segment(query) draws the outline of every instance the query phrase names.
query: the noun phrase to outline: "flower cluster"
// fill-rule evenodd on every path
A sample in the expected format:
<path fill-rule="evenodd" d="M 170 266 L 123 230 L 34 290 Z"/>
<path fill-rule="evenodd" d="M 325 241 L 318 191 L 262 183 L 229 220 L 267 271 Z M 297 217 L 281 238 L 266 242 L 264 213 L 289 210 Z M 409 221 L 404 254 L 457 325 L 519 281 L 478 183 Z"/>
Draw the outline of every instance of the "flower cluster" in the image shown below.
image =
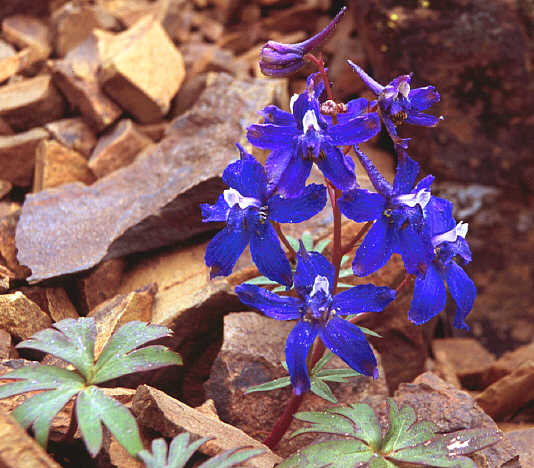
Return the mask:
<path fill-rule="evenodd" d="M 370 284 L 355 286 L 337 293 L 340 252 L 333 252 L 331 264 L 321 253 L 307 251 L 302 244 L 296 255 L 295 272 L 281 245 L 280 239 L 287 245 L 280 223 L 299 223 L 313 217 L 325 207 L 328 191 L 333 208 L 354 222 L 367 222 L 372 225 L 353 257 L 352 268 L 355 276 L 366 276 L 383 267 L 394 252 L 401 255 L 407 273 L 416 279 L 408 317 L 416 325 L 425 323 L 445 308 L 448 289 L 456 304 L 455 327 L 467 329 L 465 318 L 472 308 L 476 293 L 475 285 L 454 259 L 459 258 L 468 263 L 472 257 L 466 241 L 467 224 L 454 221 L 451 202 L 431 195 L 431 187 L 434 177 L 430 175 L 418 180 L 419 165 L 407 154 L 409 139 L 398 137 L 398 127 L 404 123 L 433 127 L 442 119 L 423 112 L 440 100 L 439 95 L 433 86 L 411 89 L 412 75 L 401 75 L 385 86 L 380 85 L 357 65 L 348 60 L 350 66 L 377 98 L 372 103 L 363 98 L 337 104 L 332 99 L 324 67 L 308 77 L 305 91 L 290 98 L 290 113 L 271 105 L 260 111 L 264 122 L 248 126 L 247 137 L 251 146 L 270 151 L 264 166 L 238 145 L 241 159 L 229 164 L 222 177 L 227 187 L 214 205 L 202 204 L 202 213 L 204 222 L 225 222 L 225 226 L 209 243 L 204 257 L 213 277 L 230 274 L 248 243 L 254 263 L 262 275 L 286 287 L 286 292 L 279 295 L 253 284 L 242 284 L 235 289 L 243 303 L 275 319 L 298 321 L 287 339 L 285 351 L 291 382 L 297 395 L 310 390 L 309 354 L 317 337 L 352 368 L 364 375 L 377 377 L 377 362 L 361 328 L 341 317 L 383 310 L 396 296 L 395 290 Z M 318 45 L 333 28 L 343 11 L 317 36 L 299 44 L 267 43 L 262 50 L 261 66 L 265 73 L 276 76 L 289 74 L 304 65 L 305 54 Z M 377 135 L 383 125 L 394 142 L 397 164 L 394 180 L 390 184 L 358 145 Z M 374 187 L 374 191 L 363 190 L 357 183 L 355 163 L 349 149 L 360 162 Z M 326 186 L 306 183 L 314 163 L 323 174 Z"/>

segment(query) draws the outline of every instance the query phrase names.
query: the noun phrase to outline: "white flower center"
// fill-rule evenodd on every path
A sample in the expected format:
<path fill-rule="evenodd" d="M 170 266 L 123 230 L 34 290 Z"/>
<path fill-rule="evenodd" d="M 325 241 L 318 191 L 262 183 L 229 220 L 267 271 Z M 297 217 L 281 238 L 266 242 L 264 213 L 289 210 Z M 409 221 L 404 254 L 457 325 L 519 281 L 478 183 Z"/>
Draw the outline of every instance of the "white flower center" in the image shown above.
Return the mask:
<path fill-rule="evenodd" d="M 324 293 L 325 295 L 329 295 L 329 282 L 327 278 L 319 275 L 315 278 L 311 293 L 310 292 L 310 297 L 313 297 L 320 292 Z"/>
<path fill-rule="evenodd" d="M 465 239 L 468 229 L 468 223 L 465 223 L 461 220 L 455 227 L 450 230 L 446 232 L 433 237 L 432 242 L 433 246 L 435 247 L 440 244 L 446 242 L 455 242 L 459 236 Z"/>
<path fill-rule="evenodd" d="M 300 95 L 295 93 L 290 99 L 290 107 L 291 113 L 293 113 L 294 105 L 299 96 Z"/>
<path fill-rule="evenodd" d="M 402 82 L 401 82 L 398 88 L 398 92 L 404 97 L 407 99 L 410 91 L 410 86 L 408 82 L 404 81 Z"/>
<path fill-rule="evenodd" d="M 413 193 L 409 194 L 400 195 L 395 198 L 400 203 L 405 205 L 409 207 L 415 207 L 418 203 L 423 210 L 427 204 L 430 200 L 432 194 L 426 189 L 421 189 L 420 191 L 414 194 Z"/>
<path fill-rule="evenodd" d="M 302 121 L 304 133 L 308 133 L 307 132 L 310 127 L 313 127 L 315 131 L 320 131 L 320 128 L 314 111 L 310 109 L 305 114 Z"/>
<path fill-rule="evenodd" d="M 226 189 L 223 193 L 224 199 L 230 208 L 238 204 L 241 209 L 245 209 L 252 206 L 255 207 L 260 208 L 261 204 L 260 200 L 250 197 L 246 197 L 240 194 L 237 190 L 232 188 Z"/>

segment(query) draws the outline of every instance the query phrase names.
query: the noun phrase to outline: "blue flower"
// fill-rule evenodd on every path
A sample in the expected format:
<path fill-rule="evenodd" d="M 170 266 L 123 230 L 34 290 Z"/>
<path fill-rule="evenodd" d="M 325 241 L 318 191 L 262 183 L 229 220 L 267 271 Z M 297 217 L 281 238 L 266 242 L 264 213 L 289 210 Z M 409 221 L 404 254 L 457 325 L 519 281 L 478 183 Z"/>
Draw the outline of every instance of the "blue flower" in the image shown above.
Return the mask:
<path fill-rule="evenodd" d="M 379 287 L 369 284 L 356 286 L 339 294 L 333 295 L 335 269 L 324 256 L 315 252 L 307 252 L 302 245 L 297 256 L 297 265 L 294 284 L 298 297 L 282 297 L 254 285 L 243 284 L 237 287 L 236 291 L 243 304 L 258 309 L 266 315 L 277 320 L 299 320 L 290 333 L 286 342 L 285 353 L 291 381 L 297 395 L 306 392 L 310 389 L 310 380 L 306 362 L 307 356 L 317 335 L 319 335 L 325 346 L 347 363 L 351 368 L 365 375 L 378 377 L 377 363 L 371 348 L 359 327 L 339 317 L 345 315 L 382 311 L 395 297 L 395 291 L 386 287 Z"/>
<path fill-rule="evenodd" d="M 337 189 L 348 190 L 356 186 L 356 179 L 353 160 L 341 152 L 338 146 L 351 145 L 366 141 L 375 135 L 379 130 L 380 125 L 377 113 L 361 115 L 367 108 L 367 101 L 361 99 L 348 104 L 349 113 L 338 115 L 339 125 L 331 125 L 331 117 L 326 118 L 321 115 L 318 97 L 323 89 L 317 73 L 309 76 L 306 92 L 294 96 L 291 100 L 292 115 L 273 106 L 266 107 L 262 113 L 266 118 L 267 123 L 251 125 L 248 129 L 247 138 L 254 146 L 271 151 L 266 163 L 266 169 L 271 184 L 277 187 L 280 194 L 287 197 L 300 196 L 314 162 Z"/>
<path fill-rule="evenodd" d="M 205 255 L 205 262 L 211 269 L 210 276 L 229 275 L 242 252 L 249 243 L 252 258 L 261 273 L 272 280 L 288 286 L 292 285 L 292 274 L 290 265 L 282 249 L 275 230 L 269 220 L 284 223 L 297 223 L 309 219 L 323 209 L 326 203 L 326 189 L 323 185 L 312 184 L 306 187 L 299 198 L 285 199 L 268 191 L 266 173 L 261 164 L 238 145 L 242 159 L 228 165 L 223 174 L 222 180 L 231 188 L 224 191 L 214 205 L 201 204 L 203 222 L 226 222 L 226 227 L 216 234 L 207 247 Z"/>
<path fill-rule="evenodd" d="M 397 134 L 396 127 L 405 122 L 410 124 L 429 127 L 436 126 L 443 117 L 436 117 L 422 112 L 440 100 L 440 95 L 433 86 L 411 89 L 410 84 L 412 75 L 402 75 L 396 78 L 386 86 L 381 85 L 363 71 L 359 66 L 348 60 L 350 66 L 357 73 L 368 88 L 377 96 L 380 114 L 388 132 L 395 143 L 406 149 L 409 139 L 401 139 Z"/>
<path fill-rule="evenodd" d="M 334 29 L 346 10 L 344 6 L 333 20 L 319 33 L 303 42 L 294 44 L 286 44 L 273 41 L 269 41 L 261 48 L 260 61 L 259 63 L 262 73 L 269 76 L 282 77 L 290 75 L 300 69 L 305 63 L 304 56 L 325 42 L 326 38 Z"/>
<path fill-rule="evenodd" d="M 415 186 L 415 181 L 420 167 L 402 148 L 398 147 L 398 162 L 393 186 L 381 175 L 368 157 L 355 146 L 356 153 L 367 172 L 378 193 L 360 189 L 355 189 L 344 194 L 338 203 L 341 211 L 346 217 L 358 222 L 375 221 L 356 253 L 352 266 L 355 275 L 367 276 L 385 265 L 393 253 L 401 253 L 407 273 L 416 273 L 420 264 L 426 264 L 431 260 L 433 252 L 429 230 L 424 218 L 424 208 L 431 198 L 430 187 L 434 176 L 427 176 Z"/>
<path fill-rule="evenodd" d="M 425 209 L 432 236 L 431 242 L 434 248 L 434 254 L 432 260 L 417 272 L 415 283 L 414 292 L 409 313 L 410 320 L 416 324 L 425 323 L 443 310 L 446 304 L 446 295 L 445 282 L 448 289 L 456 303 L 456 310 L 454 322 L 454 327 L 460 329 L 470 329 L 465 322 L 465 318 L 472 309 L 476 295 L 476 288 L 473 282 L 459 265 L 454 262 L 454 257 L 458 255 L 468 264 L 471 260 L 471 253 L 465 237 L 469 226 L 462 222 L 456 223 L 452 215 L 452 203 L 440 198 L 432 197 Z"/>

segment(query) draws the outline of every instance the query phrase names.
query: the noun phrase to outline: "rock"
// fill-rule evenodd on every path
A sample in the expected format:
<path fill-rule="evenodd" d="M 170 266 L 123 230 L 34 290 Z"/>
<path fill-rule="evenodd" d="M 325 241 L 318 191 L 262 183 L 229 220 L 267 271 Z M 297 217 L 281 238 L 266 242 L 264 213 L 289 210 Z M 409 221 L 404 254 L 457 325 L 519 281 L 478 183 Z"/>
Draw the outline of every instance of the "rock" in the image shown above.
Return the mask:
<path fill-rule="evenodd" d="M 35 155 L 36 149 L 40 142 L 49 137 L 48 134 L 43 128 L 34 128 L 32 130 L 14 135 L 0 136 L 0 169 L 2 172 L 2 177 L 15 185 L 24 186 L 29 186 L 31 183 L 35 162 Z"/>
<path fill-rule="evenodd" d="M 2 198 L 10 192 L 13 187 L 12 183 L 6 180 L 0 180 L 0 198 Z"/>
<path fill-rule="evenodd" d="M 106 300 L 112 298 L 117 293 L 125 266 L 125 260 L 121 258 L 117 258 L 102 262 L 97 266 L 86 274 L 78 276 L 76 280 L 77 294 L 77 301 L 80 309 L 84 315 Z"/>
<path fill-rule="evenodd" d="M 15 15 L 4 19 L 2 22 L 2 32 L 4 37 L 10 42 L 15 45 L 20 49 L 30 48 L 30 61 L 34 62 L 47 59 L 51 52 L 50 37 L 48 26 L 41 20 L 31 16 L 23 15 Z"/>
<path fill-rule="evenodd" d="M 430 372 L 426 372 L 415 379 L 413 383 L 401 384 L 395 393 L 394 398 L 399 406 L 407 404 L 413 407 L 418 418 L 422 420 L 429 420 L 438 426 L 439 432 L 448 433 L 464 429 L 471 429 L 478 428 L 499 430 L 493 421 L 475 402 L 466 392 L 459 390 L 451 385 L 446 383 Z M 508 440 L 504 439 L 494 445 L 476 452 L 470 456 L 479 468 L 519 467 L 517 452 Z"/>
<path fill-rule="evenodd" d="M 46 15 L 49 11 L 49 1 L 40 2 L 36 2 L 33 0 L 3 0 L 0 5 L 0 19 L 16 14 L 31 14 L 37 16 L 41 16 Z"/>
<path fill-rule="evenodd" d="M 155 122 L 161 119 L 169 110 L 171 101 L 183 82 L 185 75 L 185 70 L 182 56 L 173 44 L 159 23 L 150 15 L 139 20 L 128 30 L 117 35 L 110 46 L 112 50 L 102 65 L 99 77 L 106 92 L 125 109 L 134 115 L 140 122 L 147 123 Z"/>
<path fill-rule="evenodd" d="M 49 123 L 45 125 L 46 130 L 50 133 L 52 137 L 64 145 L 80 153 L 87 158 L 90 156 L 97 142 L 96 135 L 83 119 L 78 117 L 68 118 Z"/>
<path fill-rule="evenodd" d="M 0 116 L 16 131 L 24 131 L 57 119 L 63 115 L 64 109 L 64 103 L 62 98 L 56 90 L 52 83 L 50 75 L 43 74 L 36 77 L 22 80 L 17 82 L 0 87 Z"/>
<path fill-rule="evenodd" d="M 277 321 L 254 312 L 241 312 L 227 315 L 224 319 L 224 336 L 223 345 L 212 367 L 210 378 L 205 384 L 206 396 L 214 401 L 218 414 L 222 420 L 239 428 L 257 440 L 263 440 L 268 436 L 275 422 L 282 414 L 285 408 L 285 403 L 291 396 L 291 386 L 271 391 L 245 394 L 247 388 L 289 375 L 282 366 L 280 361 L 285 360 L 284 351 L 287 336 L 296 323 L 292 321 Z M 346 404 L 361 401 L 374 404 L 387 397 L 388 392 L 384 372 L 380 367 L 380 378 L 376 380 L 362 376 L 347 379 L 347 383 L 339 383 L 330 385 L 339 402 Z M 290 440 L 290 434 L 304 425 L 301 421 L 294 421 L 277 449 L 277 453 L 285 457 L 310 442 L 311 438 L 301 438 Z M 302 408 L 308 411 L 318 411 L 337 406 L 312 394 L 308 394 Z M 343 368 L 347 367 L 340 359 L 334 356 L 326 367 Z"/>
<path fill-rule="evenodd" d="M 214 456 L 225 450 L 246 446 L 265 449 L 266 453 L 247 462 L 251 467 L 264 468 L 272 468 L 283 460 L 273 453 L 265 446 L 238 429 L 225 423 L 217 421 L 213 418 L 205 415 L 158 390 L 145 385 L 138 388 L 132 404 L 132 409 L 139 424 L 150 428 L 169 438 L 176 436 L 180 432 L 187 431 L 197 438 L 207 436 L 215 438 L 199 447 L 200 451 L 209 456 Z"/>
<path fill-rule="evenodd" d="M 0 118 L 0 135 L 12 135 L 14 132 L 4 119 Z"/>
<path fill-rule="evenodd" d="M 20 340 L 24 340 L 29 338 L 39 330 L 50 327 L 52 323 L 49 316 L 43 311 L 33 302 L 20 292 L 14 292 L 16 293 L 0 295 L 0 328 L 4 329 L 16 338 Z"/>
<path fill-rule="evenodd" d="M 495 185 L 517 185 L 519 173 L 523 182 L 533 188 L 524 169 L 532 166 L 529 149 L 534 143 L 533 122 L 529 118 L 534 99 L 532 72 L 528 65 L 534 56 L 528 29 L 528 8 L 517 8 L 515 4 L 494 0 L 475 0 L 467 10 L 465 1 L 452 1 L 445 8 L 436 3 L 401 5 L 394 1 L 371 1 L 359 0 L 352 5 L 357 12 L 358 30 L 371 63 L 375 80 L 385 84 L 401 73 L 415 72 L 412 87 L 435 85 L 441 95 L 441 103 L 432 110 L 435 115 L 443 114 L 445 118 L 437 130 L 411 127 L 401 130 L 401 136 L 413 137 L 410 147 L 415 157 L 426 158 L 435 174 L 453 179 Z M 472 155 L 484 155 L 481 159 Z"/>
<path fill-rule="evenodd" d="M 13 344 L 11 335 L 4 329 L 0 329 L 0 360 L 7 360 L 14 359 L 19 356 L 15 349 Z"/>
<path fill-rule="evenodd" d="M 233 144 L 244 136 L 244 128 L 257 119 L 256 110 L 272 102 L 275 87 L 263 80 L 245 82 L 232 80 L 228 75 L 217 76 L 189 112 L 175 120 L 164 139 L 125 168 L 110 174 L 88 187 L 78 184 L 69 184 L 60 189 L 46 190 L 26 197 L 17 231 L 17 244 L 20 261 L 32 269 L 31 282 L 90 268 L 102 260 L 159 247 L 183 240 L 215 228 L 201 221 L 199 203 L 214 202 L 223 188 L 220 177 L 227 164 L 238 156 Z M 61 219 L 61 223 L 50 223 L 55 219 Z"/>
<path fill-rule="evenodd" d="M 473 390 L 484 388 L 481 384 L 480 378 L 481 370 L 486 368 L 492 364 L 495 360 L 495 356 L 487 351 L 478 341 L 472 338 L 462 338 L 456 337 L 454 338 L 436 339 L 432 341 L 432 351 L 436 360 L 441 361 L 448 361 L 452 366 L 457 376 L 465 387 Z"/>
<path fill-rule="evenodd" d="M 510 374 L 503 377 L 489 386 L 475 398 L 476 402 L 481 406 L 484 411 L 496 420 L 502 421 L 507 419 L 512 416 L 524 405 L 534 399 L 534 361 L 529 360 L 516 369 Z"/>
<path fill-rule="evenodd" d="M 148 15 L 152 15 L 161 21 L 170 5 L 171 2 L 163 1 L 138 0 L 134 1 L 109 0 L 96 0 L 96 4 L 118 19 L 127 27 L 131 27 L 142 18 Z M 173 4 L 183 8 L 182 1 L 173 1 Z"/>
<path fill-rule="evenodd" d="M 64 59 L 53 61 L 50 65 L 53 72 L 54 81 L 68 100 L 72 108 L 77 109 L 94 129 L 100 132 L 110 125 L 121 115 L 122 111 L 114 102 L 103 93 L 97 78 L 97 72 L 101 63 L 102 45 L 99 43 L 104 41 L 103 36 L 92 33 L 87 39 L 69 52 Z"/>
<path fill-rule="evenodd" d="M 181 48 L 187 73 L 187 80 L 192 79 L 199 74 L 209 72 L 225 72 L 234 74 L 239 77 L 245 77 L 248 72 L 248 66 L 238 61 L 231 51 L 221 48 L 214 44 L 209 44 L 202 42 L 189 42 Z"/>
<path fill-rule="evenodd" d="M 131 120 L 125 119 L 118 122 L 114 129 L 100 138 L 89 161 L 89 166 L 97 177 L 100 178 L 122 167 L 129 165 L 142 150 L 152 143 L 152 140 L 136 129 Z"/>
<path fill-rule="evenodd" d="M 55 287 L 47 287 L 45 290 L 45 294 L 47 302 L 47 310 L 53 321 L 57 322 L 67 318 L 72 318 L 77 319 L 79 316 L 75 308 L 69 298 L 64 288 L 57 286 Z"/>
<path fill-rule="evenodd" d="M 27 268 L 19 264 L 16 257 L 17 251 L 15 240 L 15 236 L 16 228 L 21 210 L 17 210 L 13 212 L 0 217 L 0 262 L 6 266 L 14 275 L 16 279 L 24 279 L 31 274 L 31 271 Z M 10 212 L 12 208 L 8 207 Z"/>
<path fill-rule="evenodd" d="M 46 189 L 60 186 L 67 183 L 78 181 L 88 185 L 95 181 L 95 177 L 88 166 L 87 161 L 81 154 L 54 140 L 42 140 L 36 149 L 33 188 L 33 192 L 37 192 Z"/>
<path fill-rule="evenodd" d="M 169 125 L 169 122 L 165 120 L 165 121 L 158 122 L 151 124 L 144 124 L 136 125 L 137 130 L 142 134 L 149 138 L 151 140 L 155 142 L 159 142 L 163 137 Z"/>
<path fill-rule="evenodd" d="M 529 429 L 512 431 L 505 434 L 506 440 L 507 438 L 518 452 L 519 452 L 521 465 L 522 468 L 534 468 L 534 427 Z"/>
<path fill-rule="evenodd" d="M 3 411 L 0 411 L 0 464 L 6 468 L 60 468 L 60 465 L 51 459 L 43 448 L 30 436 L 26 432 L 14 418 Z"/>

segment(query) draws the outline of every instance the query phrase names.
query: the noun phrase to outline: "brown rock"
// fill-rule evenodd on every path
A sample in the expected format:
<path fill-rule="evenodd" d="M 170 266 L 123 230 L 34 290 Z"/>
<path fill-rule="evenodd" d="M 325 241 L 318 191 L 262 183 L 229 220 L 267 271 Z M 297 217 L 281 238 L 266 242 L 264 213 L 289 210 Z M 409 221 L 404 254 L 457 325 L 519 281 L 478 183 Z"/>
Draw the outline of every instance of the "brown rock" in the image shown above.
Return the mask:
<path fill-rule="evenodd" d="M 220 75 L 205 91 L 193 109 L 175 121 L 168 131 L 168 136 L 152 149 L 136 159 L 134 163 L 99 180 L 89 187 L 73 184 L 27 196 L 17 230 L 18 254 L 23 264 L 28 264 L 33 272 L 31 282 L 90 268 L 103 259 L 167 245 L 213 229 L 210 225 L 201 222 L 199 203 L 208 201 L 215 202 L 222 188 L 221 175 L 228 162 L 238 156 L 233 144 L 244 136 L 243 129 L 257 118 L 256 110 L 272 102 L 275 87 L 262 79 L 249 82 L 233 81 L 228 75 Z M 50 219 L 58 219 L 58 215 L 62 220 L 61 225 L 50 226 Z M 202 121 L 202 133 L 198 132 Z M 88 242 L 91 248 L 83 248 Z"/>
<path fill-rule="evenodd" d="M 70 1 L 55 11 L 51 17 L 54 28 L 55 36 L 55 49 L 58 56 L 63 57 L 71 50 L 87 39 L 87 38 L 95 28 L 106 29 L 117 29 L 119 26 L 117 20 L 104 9 L 97 5 L 81 4 L 78 2 Z"/>
<path fill-rule="evenodd" d="M 495 360 L 495 356 L 487 351 L 478 341 L 472 338 L 462 338 L 457 337 L 453 338 L 436 339 L 432 341 L 432 351 L 437 361 L 448 361 L 453 367 L 459 379 L 466 388 L 473 389 L 481 389 L 480 375 L 481 371 L 491 365 Z"/>
<path fill-rule="evenodd" d="M 4 119 L 0 118 L 0 135 L 12 135 L 14 132 Z"/>
<path fill-rule="evenodd" d="M 169 125 L 170 121 L 163 121 L 150 124 L 144 124 L 136 125 L 137 130 L 142 134 L 143 134 L 151 140 L 155 142 L 159 142 L 163 137 Z"/>
<path fill-rule="evenodd" d="M 64 288 L 60 287 L 47 287 L 45 291 L 48 309 L 48 312 L 54 322 L 57 322 L 67 318 L 72 318 L 77 319 L 79 316 L 75 308 L 69 298 Z"/>
<path fill-rule="evenodd" d="M 51 52 L 50 37 L 48 26 L 42 21 L 34 17 L 26 15 L 16 15 L 4 19 L 2 22 L 2 32 L 5 38 L 20 49 L 30 48 L 30 61 L 34 62 L 48 58 Z"/>
<path fill-rule="evenodd" d="M 94 318 L 97 326 L 97 338 L 95 344 L 95 358 L 98 358 L 103 348 L 110 338 L 113 333 L 121 326 L 128 322 L 136 320 L 146 322 L 151 322 L 154 298 L 157 288 L 154 284 L 126 295 L 118 295 L 113 298 L 106 301 L 95 308 L 87 315 Z"/>
<path fill-rule="evenodd" d="M 0 136 L 0 169 L 2 172 L 2 177 L 15 185 L 24 186 L 30 186 L 34 169 L 36 148 L 40 142 L 48 137 L 48 133 L 42 128 L 34 128 L 32 130 L 14 135 L 4 136 Z"/>
<path fill-rule="evenodd" d="M 121 109 L 102 92 L 97 77 L 97 72 L 101 62 L 101 47 L 98 43 L 104 40 L 93 33 L 82 43 L 68 53 L 64 59 L 52 61 L 51 66 L 54 73 L 54 81 L 66 97 L 72 107 L 80 111 L 90 125 L 98 131 L 102 131 L 116 120 L 122 113 Z"/>
<path fill-rule="evenodd" d="M 4 180 L 0 180 L 0 198 L 2 198 L 10 192 L 13 186 L 10 181 Z"/>
<path fill-rule="evenodd" d="M 413 407 L 418 418 L 434 422 L 438 427 L 439 432 L 448 433 L 464 429 L 471 429 L 478 428 L 499 430 L 489 415 L 485 414 L 482 410 L 468 394 L 446 383 L 430 372 L 426 372 L 415 379 L 412 383 L 400 385 L 394 396 L 397 404 L 401 406 L 408 404 Z M 494 445 L 470 455 L 478 468 L 519 467 L 517 453 L 509 441 L 504 439 Z"/>
<path fill-rule="evenodd" d="M 88 185 L 95 181 L 95 177 L 88 166 L 87 161 L 81 154 L 54 140 L 42 140 L 37 148 L 35 158 L 35 165 L 33 185 L 33 192 L 38 192 L 42 190 L 59 186 L 68 183 L 78 181 Z"/>
<path fill-rule="evenodd" d="M 128 165 L 133 162 L 137 155 L 152 142 L 148 137 L 138 131 L 130 119 L 124 119 L 119 122 L 112 131 L 100 138 L 89 161 L 89 166 L 97 177 L 100 178 L 120 168 Z"/>
<path fill-rule="evenodd" d="M 87 158 L 89 157 L 97 141 L 95 134 L 82 118 L 75 117 L 73 118 L 68 118 L 49 123 L 45 125 L 46 130 L 48 130 L 53 138 L 57 140 L 64 145 L 80 153 Z"/>
<path fill-rule="evenodd" d="M 108 260 L 103 262 L 87 273 L 76 278 L 76 282 L 78 293 L 78 301 L 80 309 L 84 315 L 106 300 L 113 297 L 117 293 L 121 280 L 125 264 L 125 260 L 121 258 Z"/>
<path fill-rule="evenodd" d="M 205 384 L 206 396 L 214 400 L 218 414 L 222 420 L 239 428 L 257 440 L 262 440 L 268 436 L 273 425 L 282 414 L 285 408 L 285 403 L 291 395 L 291 387 L 287 387 L 273 391 L 245 394 L 247 388 L 289 375 L 280 364 L 285 359 L 284 350 L 287 337 L 296 322 L 277 321 L 254 312 L 242 312 L 227 315 L 224 319 L 224 335 L 223 346 L 212 367 L 210 378 Z M 384 372 L 380 367 L 380 378 L 376 380 L 363 376 L 348 378 L 346 383 L 338 383 L 330 385 L 339 402 L 346 404 L 362 401 L 367 403 L 376 404 L 387 397 L 388 392 Z M 301 438 L 290 440 L 290 433 L 305 425 L 301 422 L 294 421 L 277 449 L 282 456 L 286 456 L 310 442 L 312 438 Z M 337 405 L 310 394 L 306 398 L 302 409 L 308 411 L 320 411 Z M 340 359 L 334 356 L 327 365 L 327 368 L 344 368 L 348 367 Z"/>
<path fill-rule="evenodd" d="M 214 44 L 210 44 L 195 41 L 185 44 L 181 48 L 187 73 L 187 80 L 191 79 L 199 74 L 209 72 L 225 72 L 235 74 L 236 76 L 243 77 L 248 73 L 248 66 L 238 62 L 232 52 L 221 48 Z"/>
<path fill-rule="evenodd" d="M 508 432 L 504 435 L 511 443 L 518 452 L 520 456 L 521 468 L 534 468 L 534 428 L 529 429 L 519 430 Z"/>
<path fill-rule="evenodd" d="M 485 412 L 497 420 L 504 420 L 511 416 L 525 404 L 534 399 L 534 361 L 531 360 L 526 362 L 509 374 L 489 386 L 480 394 L 475 399 Z"/>
<path fill-rule="evenodd" d="M 14 47 L 10 44 L 1 39 L 0 40 L 0 60 L 6 58 L 16 55 L 16 51 Z"/>
<path fill-rule="evenodd" d="M 247 462 L 251 467 L 266 468 L 273 468 L 276 464 L 281 462 L 281 458 L 271 452 L 268 448 L 238 429 L 222 422 L 218 422 L 213 418 L 205 415 L 156 389 L 143 385 L 138 388 L 132 404 L 132 409 L 139 423 L 155 430 L 165 437 L 175 437 L 179 432 L 187 431 L 197 437 L 209 436 L 215 438 L 198 448 L 201 452 L 209 456 L 214 456 L 225 450 L 246 446 L 265 449 L 266 453 Z"/>
<path fill-rule="evenodd" d="M 27 339 L 40 330 L 51 326 L 52 323 L 49 316 L 36 305 L 20 292 L 14 292 L 16 293 L 0 295 L 0 328 L 4 329 L 16 338 L 22 340 Z"/>
<path fill-rule="evenodd" d="M 15 240 L 15 236 L 16 228 L 21 210 L 18 210 L 0 217 L 0 261 L 14 274 L 16 279 L 24 279 L 31 274 L 31 271 L 27 268 L 19 264 L 17 260 L 17 250 Z"/>
<path fill-rule="evenodd" d="M 185 70 L 182 56 L 173 44 L 159 23 L 150 15 L 140 20 L 128 30 L 116 36 L 112 46 L 114 53 L 110 53 L 102 65 L 100 73 L 100 79 L 106 92 L 125 109 L 131 113 L 140 121 L 144 123 L 158 122 L 169 110 L 171 101 L 183 82 L 185 75 Z"/>
<path fill-rule="evenodd" d="M 484 388 L 491 384 L 508 375 L 530 360 L 534 362 L 534 342 L 529 345 L 522 346 L 513 351 L 505 353 L 496 361 L 492 363 L 485 368 L 481 370 L 479 378 L 481 383 L 481 388 Z"/>
<path fill-rule="evenodd" d="M 49 1 L 40 2 L 36 2 L 33 0 L 3 0 L 0 4 L 0 19 L 16 14 L 31 14 L 37 16 L 42 16 L 48 14 L 49 10 Z"/>
<path fill-rule="evenodd" d="M 495 185 L 501 184 L 517 185 L 518 177 L 531 159 L 530 149 L 534 143 L 533 123 L 530 118 L 534 100 L 532 71 L 529 66 L 533 56 L 529 27 L 528 13 L 532 8 L 517 8 L 515 4 L 494 0 L 477 0 L 470 3 L 468 10 L 464 1 L 422 4 L 418 2 L 400 5 L 395 0 L 381 1 L 358 0 L 353 6 L 357 12 L 358 32 L 362 39 L 373 69 L 375 79 L 384 85 L 401 73 L 415 72 L 413 87 L 435 85 L 441 94 L 441 103 L 431 111 L 436 115 L 442 114 L 446 117 L 437 130 L 411 127 L 401 130 L 401 136 L 413 137 L 410 149 L 417 158 L 428 158 L 433 171 L 452 179 Z M 503 121 L 510 124 L 503 127 Z M 479 158 L 472 155 L 485 155 Z"/>
<path fill-rule="evenodd" d="M 122 22 L 122 23 L 128 27 L 132 26 L 142 18 L 150 14 L 157 18 L 160 22 L 165 15 L 170 3 L 175 4 L 179 6 L 183 6 L 181 1 L 176 2 L 141 0 L 132 1 L 116 0 L 97 0 L 96 3 Z"/>
<path fill-rule="evenodd" d="M 31 437 L 26 432 L 15 419 L 3 411 L 0 411 L 0 465 L 6 468 L 60 468 L 60 465 L 51 459 L 43 448 Z"/>
<path fill-rule="evenodd" d="M 3 293 L 8 291 L 12 288 L 13 284 L 13 280 L 15 279 L 15 275 L 13 272 L 3 265 L 0 265 L 0 293 Z"/>
<path fill-rule="evenodd" d="M 33 78 L 23 80 L 0 87 L 0 115 L 15 131 L 23 131 L 46 123 L 61 117 L 64 111 L 64 103 L 62 98 L 53 86 L 50 75 L 44 74 Z"/>
<path fill-rule="evenodd" d="M 18 355 L 15 349 L 13 344 L 11 335 L 4 329 L 0 329 L 0 360 L 4 360 L 15 359 Z"/>

